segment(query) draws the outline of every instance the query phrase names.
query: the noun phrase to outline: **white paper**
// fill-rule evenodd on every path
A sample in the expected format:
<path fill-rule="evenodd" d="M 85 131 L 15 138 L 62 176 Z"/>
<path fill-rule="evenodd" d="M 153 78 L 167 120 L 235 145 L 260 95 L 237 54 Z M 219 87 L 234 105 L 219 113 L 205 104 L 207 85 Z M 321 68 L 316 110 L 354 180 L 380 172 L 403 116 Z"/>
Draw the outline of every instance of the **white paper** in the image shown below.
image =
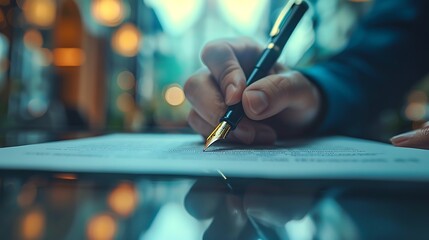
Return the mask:
<path fill-rule="evenodd" d="M 105 136 L 75 140 L 64 141 L 5 148 L 0 148 L 0 169 L 7 170 L 35 170 L 65 172 L 147 174 L 202 176 L 215 176 L 224 175 L 228 177 L 234 177 L 306 179 L 367 179 L 428 181 L 429 177 L 429 151 L 425 150 L 398 148 L 387 144 L 344 137 L 330 137 L 299 142 L 280 142 L 273 146 L 248 146 L 224 144 L 216 144 L 210 148 L 208 152 L 203 152 L 203 140 L 200 136 L 187 134 L 115 134 Z"/>

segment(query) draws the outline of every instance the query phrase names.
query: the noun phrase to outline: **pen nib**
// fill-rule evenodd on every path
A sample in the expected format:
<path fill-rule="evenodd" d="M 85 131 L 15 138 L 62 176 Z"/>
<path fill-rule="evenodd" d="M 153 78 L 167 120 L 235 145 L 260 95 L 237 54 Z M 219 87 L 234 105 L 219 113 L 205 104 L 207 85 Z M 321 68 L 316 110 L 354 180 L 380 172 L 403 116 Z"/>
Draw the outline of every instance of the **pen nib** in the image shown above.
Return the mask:
<path fill-rule="evenodd" d="M 203 150 L 204 151 L 205 151 L 214 143 L 220 139 L 225 139 L 231 128 L 231 127 L 227 122 L 223 121 L 222 122 L 218 124 L 218 125 L 208 137 L 206 140 L 205 146 Z"/>

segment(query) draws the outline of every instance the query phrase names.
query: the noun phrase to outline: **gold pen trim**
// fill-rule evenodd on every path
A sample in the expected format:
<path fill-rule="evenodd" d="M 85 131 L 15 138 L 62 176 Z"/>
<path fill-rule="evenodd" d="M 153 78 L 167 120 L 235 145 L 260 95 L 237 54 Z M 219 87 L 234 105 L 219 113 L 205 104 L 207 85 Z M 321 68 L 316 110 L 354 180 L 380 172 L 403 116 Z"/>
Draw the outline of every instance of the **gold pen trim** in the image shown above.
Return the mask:
<path fill-rule="evenodd" d="M 204 149 L 203 151 L 205 151 L 215 142 L 221 139 L 225 139 L 227 135 L 231 129 L 231 126 L 225 121 L 220 122 L 217 126 L 209 136 L 207 137 Z"/>
<path fill-rule="evenodd" d="M 302 0 L 289 0 L 285 6 L 280 13 L 276 20 L 270 33 L 270 37 L 274 37 L 279 34 L 280 30 L 280 26 L 283 20 L 294 4 L 296 4 L 298 5 L 302 3 Z"/>
<path fill-rule="evenodd" d="M 269 43 L 267 47 L 269 49 L 274 49 L 276 51 L 280 51 L 280 48 L 276 45 L 273 43 Z"/>

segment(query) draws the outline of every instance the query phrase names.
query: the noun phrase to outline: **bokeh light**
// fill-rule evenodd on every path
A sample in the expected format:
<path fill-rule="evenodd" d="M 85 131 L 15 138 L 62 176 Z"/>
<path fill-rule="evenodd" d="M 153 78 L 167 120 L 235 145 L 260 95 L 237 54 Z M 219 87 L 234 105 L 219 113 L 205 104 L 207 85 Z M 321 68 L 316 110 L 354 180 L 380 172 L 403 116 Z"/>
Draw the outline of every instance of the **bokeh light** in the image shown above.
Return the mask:
<path fill-rule="evenodd" d="M 135 106 L 135 104 L 133 96 L 131 94 L 124 92 L 117 97 L 116 103 L 119 110 L 123 112 L 129 112 L 133 110 Z"/>
<path fill-rule="evenodd" d="M 405 116 L 410 120 L 414 121 L 418 121 L 423 120 L 426 114 L 426 105 L 423 103 L 409 103 L 405 110 Z"/>
<path fill-rule="evenodd" d="M 407 99 L 408 103 L 405 108 L 405 109 L 404 113 L 406 118 L 412 121 L 421 121 L 425 119 L 427 114 L 428 98 L 427 94 L 423 91 L 419 90 L 414 90 L 409 94 Z"/>
<path fill-rule="evenodd" d="M 41 48 L 43 44 L 43 38 L 40 32 L 41 31 L 39 31 L 35 29 L 29 29 L 31 30 L 27 30 L 24 34 L 24 38 L 23 36 L 24 43 L 27 47 L 34 48 Z"/>
<path fill-rule="evenodd" d="M 133 184 L 129 183 L 122 183 L 115 187 L 108 197 L 108 203 L 112 210 L 116 212 L 117 214 L 122 216 L 125 217 L 129 216 L 134 210 L 137 204 L 138 200 L 138 198 L 136 190 Z"/>
<path fill-rule="evenodd" d="M 58 173 L 60 174 L 55 174 L 54 177 L 58 179 L 65 180 L 77 180 L 77 176 L 76 174 L 68 173 Z"/>
<path fill-rule="evenodd" d="M 182 89 L 177 85 L 172 85 L 174 86 L 170 86 L 166 89 L 165 94 L 164 96 L 167 103 L 173 106 L 177 106 L 182 104 L 185 100 L 185 95 Z"/>
<path fill-rule="evenodd" d="M 107 214 L 101 214 L 95 216 L 91 219 L 90 220 L 87 227 L 87 235 L 88 239 L 95 240 L 99 240 L 101 239 L 106 240 L 113 239 L 116 233 L 117 229 L 117 225 L 115 220 L 111 215 Z"/>
<path fill-rule="evenodd" d="M 30 181 L 22 186 L 21 190 L 17 198 L 18 205 L 23 208 L 28 207 L 33 203 L 37 195 L 37 187 L 34 183 Z"/>
<path fill-rule="evenodd" d="M 30 100 L 27 107 L 28 108 L 28 112 L 34 117 L 40 117 L 44 115 L 47 111 L 48 107 L 48 103 L 44 100 L 39 98 L 34 98 Z"/>
<path fill-rule="evenodd" d="M 235 1 L 227 0 L 220 0 L 218 1 L 220 12 L 230 25 L 235 27 L 236 29 L 244 34 L 251 34 L 255 32 L 261 23 L 263 19 L 264 14 L 267 8 L 269 1 L 265 0 L 233 0 Z"/>
<path fill-rule="evenodd" d="M 85 54 L 82 49 L 78 48 L 57 48 L 53 50 L 53 55 L 54 63 L 56 66 L 65 67 L 73 67 L 80 66 L 84 63 L 85 59 Z"/>
<path fill-rule="evenodd" d="M 123 21 L 125 13 L 125 10 L 123 2 L 119 0 L 94 0 L 92 3 L 92 13 L 95 20 L 101 24 L 107 26 L 117 26 Z"/>
<path fill-rule="evenodd" d="M 26 20 L 30 23 L 40 27 L 50 27 L 54 23 L 56 16 L 56 5 L 55 0 L 28 0 L 24 2 L 23 9 L 24 15 Z"/>
<path fill-rule="evenodd" d="M 139 49 L 140 41 L 141 37 L 140 32 L 133 24 L 129 23 L 127 23 L 120 27 L 114 34 L 112 40 L 112 46 L 115 51 L 120 54 L 127 57 L 132 57 L 136 55 Z"/>
<path fill-rule="evenodd" d="M 135 86 L 135 79 L 134 74 L 128 71 L 124 71 L 120 73 L 119 72 L 117 79 L 117 83 L 120 88 L 125 91 L 130 90 Z"/>
<path fill-rule="evenodd" d="M 22 220 L 21 231 L 23 240 L 24 239 L 37 239 L 41 238 L 45 228 L 45 217 L 42 211 L 37 209 L 35 209 L 25 214 Z"/>

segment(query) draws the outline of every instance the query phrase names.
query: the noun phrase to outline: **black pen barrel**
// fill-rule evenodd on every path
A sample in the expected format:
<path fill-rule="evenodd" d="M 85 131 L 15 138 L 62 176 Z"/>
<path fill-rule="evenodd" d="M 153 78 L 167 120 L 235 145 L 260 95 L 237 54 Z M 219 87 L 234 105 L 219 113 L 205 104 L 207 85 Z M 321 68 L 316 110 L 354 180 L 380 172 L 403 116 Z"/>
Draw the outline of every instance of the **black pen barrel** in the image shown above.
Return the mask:
<path fill-rule="evenodd" d="M 286 43 L 290 37 L 293 31 L 300 20 L 308 9 L 308 5 L 304 0 L 301 4 L 297 5 L 293 5 L 289 12 L 287 17 L 280 27 L 280 32 L 275 36 L 270 39 L 268 46 L 261 54 L 258 61 L 250 74 L 248 75 L 246 83 L 248 86 L 253 83 L 266 76 L 274 65 L 279 57 Z M 231 126 L 231 130 L 235 129 L 240 121 L 245 115 L 243 107 L 241 102 L 237 103 L 228 107 L 226 112 L 219 122 L 225 121 Z"/>

